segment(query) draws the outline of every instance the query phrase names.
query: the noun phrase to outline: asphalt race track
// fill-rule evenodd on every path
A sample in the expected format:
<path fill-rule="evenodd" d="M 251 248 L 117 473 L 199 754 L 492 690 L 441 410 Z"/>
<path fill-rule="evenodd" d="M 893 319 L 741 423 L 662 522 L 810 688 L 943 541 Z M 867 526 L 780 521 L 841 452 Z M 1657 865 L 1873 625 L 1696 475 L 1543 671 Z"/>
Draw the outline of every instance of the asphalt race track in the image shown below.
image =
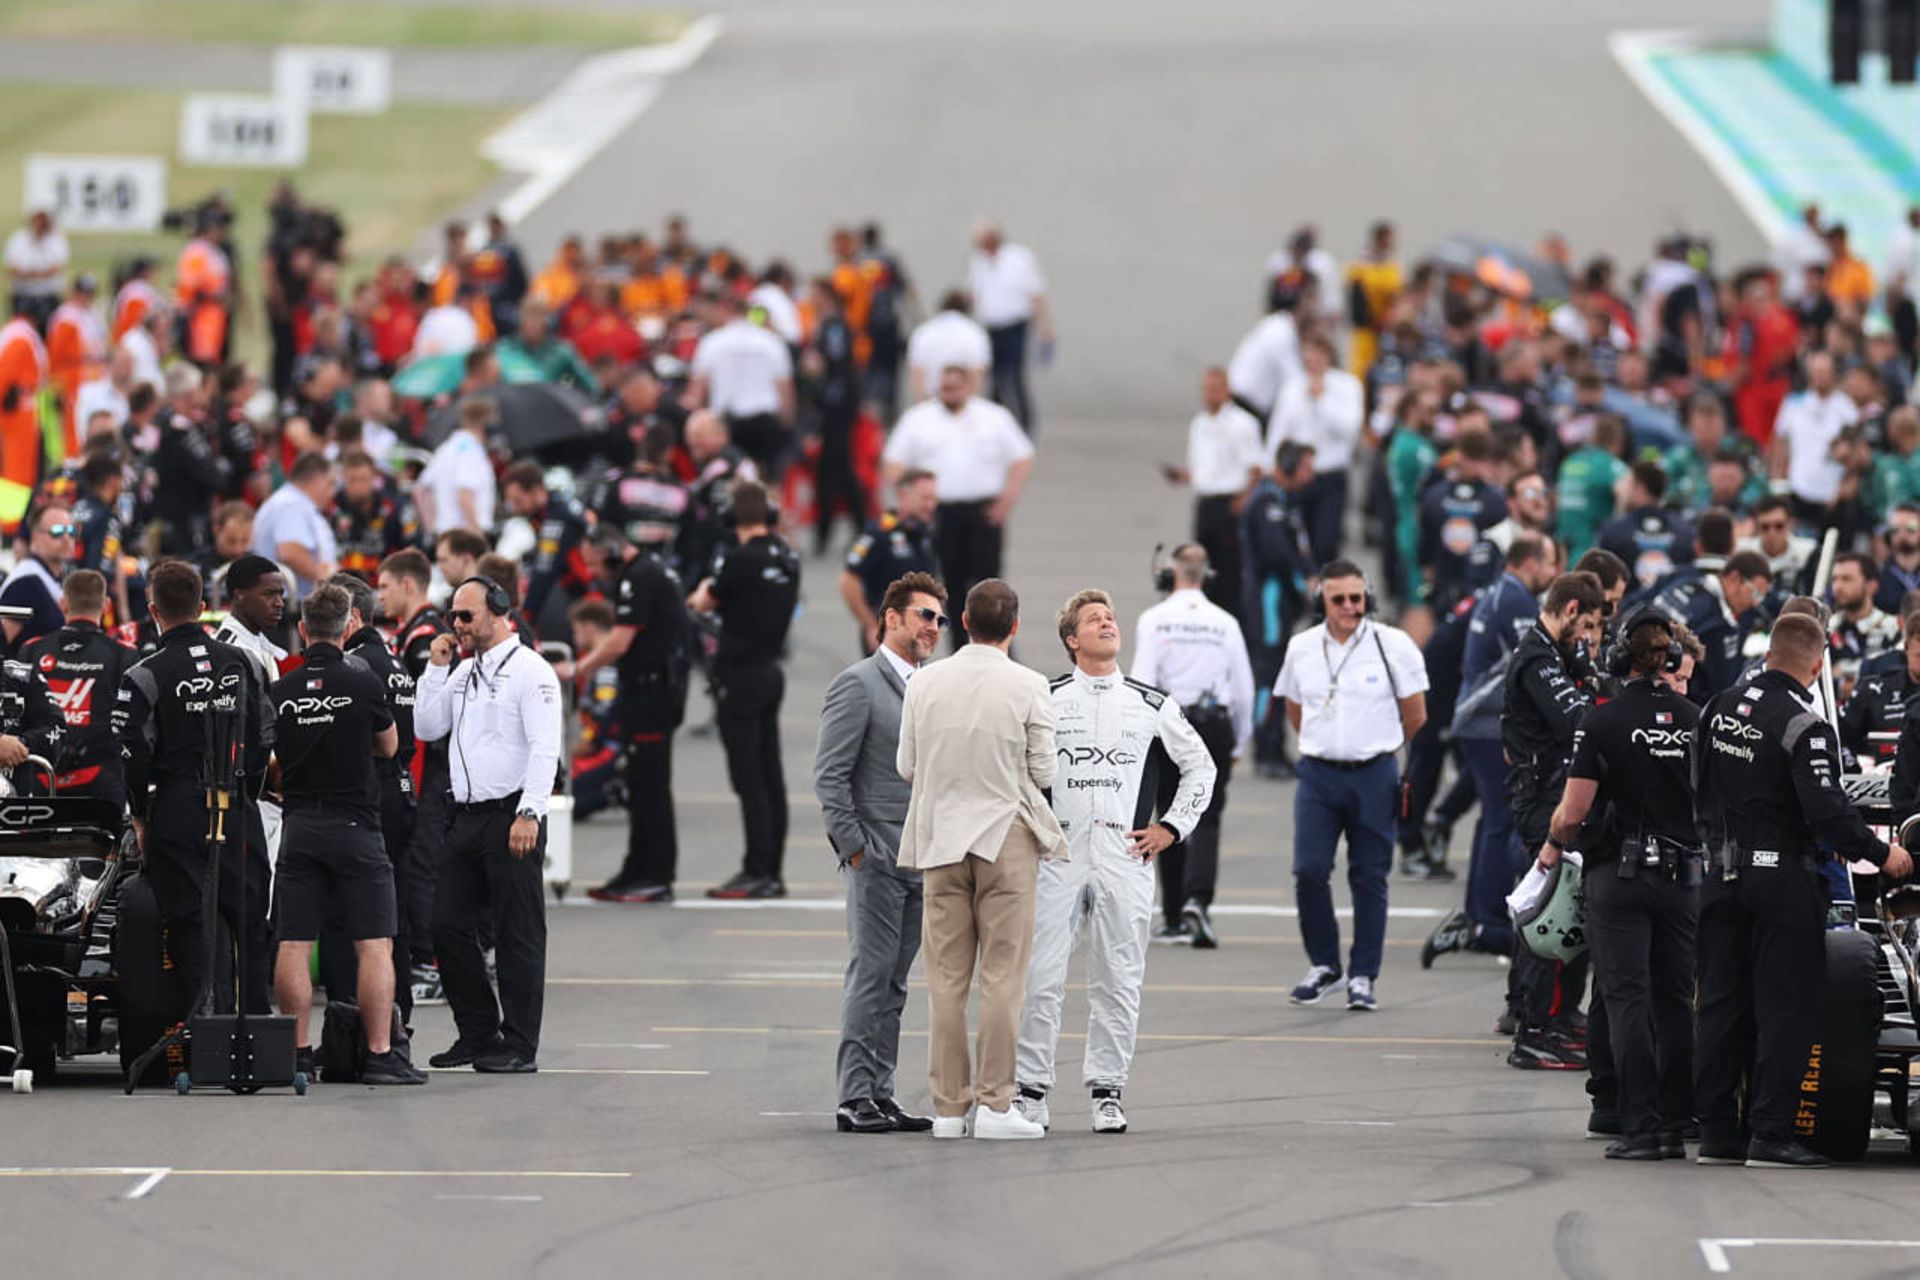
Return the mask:
<path fill-rule="evenodd" d="M 835 1135 L 832 1061 L 844 951 L 838 880 L 806 786 L 818 699 L 854 646 L 828 562 L 810 560 L 784 724 L 793 824 L 786 903 L 709 908 L 699 892 L 736 868 L 741 836 L 716 740 L 682 731 L 677 768 L 683 896 L 678 909 L 586 907 L 578 892 L 615 866 L 625 825 L 603 818 L 581 829 L 575 893 L 551 914 L 550 981 L 540 1075 L 507 1079 L 444 1072 L 419 1091 L 319 1086 L 309 1096 L 121 1095 L 105 1067 L 79 1066 L 29 1097 L 0 1095 L 0 1192 L 7 1274 L 288 1274 L 876 1276 L 1284 1275 L 1855 1276 L 1920 1268 L 1911 1168 L 1895 1144 L 1855 1169 L 1809 1174 L 1607 1164 L 1584 1133 L 1582 1078 L 1510 1071 L 1491 1029 L 1505 974 L 1483 957 L 1418 970 L 1417 944 L 1457 892 L 1397 883 L 1378 1015 L 1290 1008 L 1284 994 L 1305 967 L 1290 909 L 1290 787 L 1241 777 L 1227 821 L 1219 952 L 1153 951 L 1125 1137 L 1094 1137 L 1072 1087 L 1061 1091 L 1049 1140 L 1005 1145 Z M 1738 257 L 1759 247 L 1731 200 L 1607 57 L 1614 28 L 1759 22 L 1754 4 L 1456 2 L 1100 4 L 724 6 L 729 31 L 655 106 L 526 223 L 534 258 L 562 232 L 648 224 L 681 209 L 700 235 L 817 264 L 831 223 L 880 215 L 929 294 L 959 276 L 968 224 L 991 212 L 1043 258 L 1057 303 L 1062 355 L 1035 387 L 1044 410 L 1035 483 L 1014 522 L 1009 573 L 1028 605 L 1021 658 L 1060 670 L 1051 612 L 1075 587 L 1108 586 L 1129 621 L 1148 602 L 1148 552 L 1184 531 L 1185 501 L 1163 487 L 1153 464 L 1178 457 L 1201 365 L 1223 357 L 1255 313 L 1261 262 L 1292 224 L 1311 219 L 1344 258 L 1374 216 L 1396 217 L 1408 250 L 1458 227 L 1529 240 L 1548 227 L 1637 264 L 1655 235 L 1685 221 Z M 916 975 L 902 1055 L 901 1098 L 925 1109 L 924 1001 Z M 451 1019 L 441 1007 L 416 1016 L 421 1056 L 451 1040 Z M 1080 1039 L 1062 1043 L 1062 1079 L 1074 1078 Z"/>

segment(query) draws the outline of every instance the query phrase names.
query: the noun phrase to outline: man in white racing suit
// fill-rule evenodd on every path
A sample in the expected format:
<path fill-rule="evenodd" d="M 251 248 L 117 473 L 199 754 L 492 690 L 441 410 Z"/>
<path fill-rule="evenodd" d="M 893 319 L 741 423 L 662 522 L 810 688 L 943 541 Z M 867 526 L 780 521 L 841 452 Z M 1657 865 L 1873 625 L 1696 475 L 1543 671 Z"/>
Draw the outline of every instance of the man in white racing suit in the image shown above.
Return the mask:
<path fill-rule="evenodd" d="M 1059 613 L 1059 633 L 1076 669 L 1051 682 L 1059 767 L 1050 800 L 1069 842 L 1069 859 L 1042 863 L 1036 887 L 1034 940 L 1016 1062 L 1017 1102 L 1028 1119 L 1046 1127 L 1070 952 L 1084 922 L 1090 935 L 1088 970 L 1090 1013 L 1083 1077 L 1092 1094 L 1094 1132 L 1123 1133 L 1128 1125 L 1120 1103 L 1135 1045 L 1156 879 L 1153 859 L 1192 831 L 1208 808 L 1216 770 L 1206 746 L 1173 699 L 1149 685 L 1124 677 L 1117 668 L 1122 636 L 1107 593 L 1090 590 L 1073 595 Z M 1152 821 L 1157 788 L 1148 770 L 1149 749 L 1157 739 L 1179 772 L 1179 786 L 1165 812 Z"/>

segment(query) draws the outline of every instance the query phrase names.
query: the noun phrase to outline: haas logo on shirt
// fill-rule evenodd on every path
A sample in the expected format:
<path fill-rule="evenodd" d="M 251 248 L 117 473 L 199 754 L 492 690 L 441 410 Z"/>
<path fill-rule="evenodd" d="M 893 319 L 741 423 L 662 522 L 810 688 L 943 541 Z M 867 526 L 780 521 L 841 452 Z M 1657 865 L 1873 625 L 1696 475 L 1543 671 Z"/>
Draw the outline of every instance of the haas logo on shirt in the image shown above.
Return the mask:
<path fill-rule="evenodd" d="M 92 719 L 92 699 L 97 682 L 95 678 L 88 677 L 72 680 L 48 679 L 47 684 L 51 700 L 61 711 L 68 727 L 89 727 Z"/>

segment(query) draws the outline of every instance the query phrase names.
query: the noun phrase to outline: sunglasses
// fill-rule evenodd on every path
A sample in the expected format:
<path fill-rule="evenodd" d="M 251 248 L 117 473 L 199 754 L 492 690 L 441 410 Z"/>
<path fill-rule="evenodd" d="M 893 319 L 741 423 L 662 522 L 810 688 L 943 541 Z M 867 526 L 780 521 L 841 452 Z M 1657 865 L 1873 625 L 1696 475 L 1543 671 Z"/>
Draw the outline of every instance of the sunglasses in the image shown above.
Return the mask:
<path fill-rule="evenodd" d="M 1331 606 L 1340 606 L 1364 604 L 1365 600 L 1364 592 L 1359 594 L 1350 594 L 1332 595 L 1327 597 L 1327 603 Z"/>
<path fill-rule="evenodd" d="M 68 523 L 57 523 L 46 526 L 44 531 L 49 537 L 60 538 L 74 536 L 77 530 L 75 525 Z"/>
<path fill-rule="evenodd" d="M 925 607 L 916 607 L 907 611 L 924 622 L 936 623 L 939 629 L 945 630 L 949 624 L 948 617 L 931 608 Z"/>
<path fill-rule="evenodd" d="M 470 624 L 474 620 L 476 615 L 474 611 L 463 609 L 449 610 L 447 616 L 449 620 L 457 624 Z"/>

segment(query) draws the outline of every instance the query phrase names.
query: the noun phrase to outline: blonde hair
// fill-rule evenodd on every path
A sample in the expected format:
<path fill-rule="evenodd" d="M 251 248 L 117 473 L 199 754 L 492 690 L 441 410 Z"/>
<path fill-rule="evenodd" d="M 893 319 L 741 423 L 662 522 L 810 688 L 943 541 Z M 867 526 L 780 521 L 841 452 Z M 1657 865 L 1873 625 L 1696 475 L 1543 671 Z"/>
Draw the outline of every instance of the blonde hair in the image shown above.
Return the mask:
<path fill-rule="evenodd" d="M 1081 611 L 1088 606 L 1097 604 L 1106 606 L 1110 611 L 1113 607 L 1111 597 L 1104 591 L 1096 589 L 1083 589 L 1072 596 L 1063 604 L 1056 618 L 1060 638 L 1071 659 L 1075 653 L 1067 642 L 1077 629 Z"/>

